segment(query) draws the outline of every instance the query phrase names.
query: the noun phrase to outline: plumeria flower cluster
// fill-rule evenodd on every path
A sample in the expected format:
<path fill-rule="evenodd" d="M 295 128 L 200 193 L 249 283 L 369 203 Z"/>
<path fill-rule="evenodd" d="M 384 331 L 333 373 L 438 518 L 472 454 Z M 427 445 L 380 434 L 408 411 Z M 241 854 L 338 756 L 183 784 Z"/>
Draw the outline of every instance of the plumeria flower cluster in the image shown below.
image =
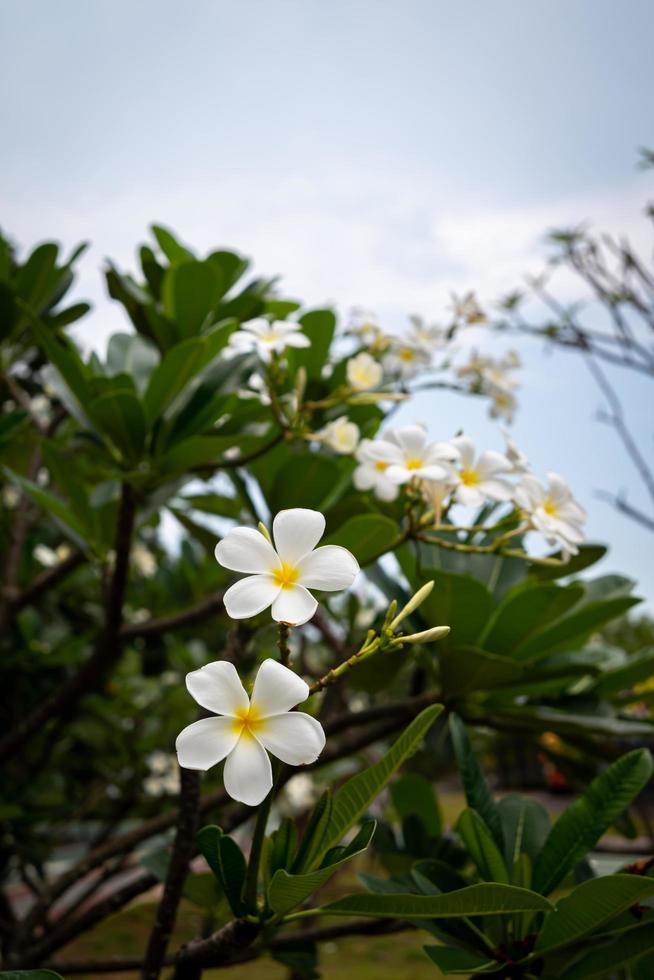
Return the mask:
<path fill-rule="evenodd" d="M 260 667 L 249 697 L 233 664 L 224 660 L 211 663 L 186 675 L 186 685 L 193 698 L 203 708 L 214 713 L 215 717 L 203 718 L 182 730 L 175 743 L 180 767 L 204 771 L 225 760 L 223 776 L 226 791 L 232 798 L 252 806 L 260 804 L 272 789 L 273 778 L 269 754 L 289 765 L 309 764 L 317 759 L 326 741 L 321 724 L 309 714 L 291 710 L 308 698 L 310 690 L 305 681 L 283 664 L 268 658 Z M 347 549 L 330 545 L 316 547 L 325 530 L 325 517 L 317 511 L 298 508 L 278 512 L 273 521 L 274 545 L 264 528 L 234 527 L 216 546 L 216 558 L 222 566 L 247 575 L 228 589 L 224 598 L 226 611 L 234 620 L 254 616 L 270 606 L 273 618 L 286 627 L 297 626 L 309 621 L 318 606 L 308 587 L 330 592 L 350 587 L 360 570 L 357 561 Z"/>
<path fill-rule="evenodd" d="M 494 418 L 503 418 L 508 422 L 512 422 L 517 406 L 515 392 L 519 385 L 511 373 L 522 366 L 517 352 L 510 351 L 500 358 L 493 358 L 473 353 L 468 361 L 457 369 L 457 376 L 471 385 L 469 390 L 489 396 L 491 400 L 490 415 Z"/>
<path fill-rule="evenodd" d="M 473 441 L 466 435 L 457 436 L 445 442 L 429 441 L 425 428 L 415 425 L 385 431 L 375 440 L 363 439 L 356 452 L 358 464 L 353 475 L 354 486 L 361 491 L 372 491 L 381 500 L 390 502 L 397 498 L 402 487 L 409 486 L 419 489 L 438 524 L 449 505 L 457 504 L 476 510 L 491 502 L 517 505 L 526 521 L 520 531 L 535 530 L 544 535 L 549 544 L 559 544 L 564 556 L 574 554 L 583 538 L 584 512 L 560 476 L 548 474 L 549 488 L 544 487 L 532 473 L 528 459 L 505 431 L 506 451 L 485 450 L 478 452 Z M 514 477 L 522 477 L 517 486 Z"/>

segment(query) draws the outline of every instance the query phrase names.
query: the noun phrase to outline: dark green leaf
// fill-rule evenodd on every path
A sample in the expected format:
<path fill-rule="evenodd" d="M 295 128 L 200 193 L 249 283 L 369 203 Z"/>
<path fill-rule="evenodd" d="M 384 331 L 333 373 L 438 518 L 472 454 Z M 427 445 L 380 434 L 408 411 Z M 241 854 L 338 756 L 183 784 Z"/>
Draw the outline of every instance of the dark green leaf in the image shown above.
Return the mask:
<path fill-rule="evenodd" d="M 499 850 L 503 852 L 504 844 L 500 814 L 487 782 L 476 760 L 464 723 L 453 713 L 449 719 L 450 734 L 459 772 L 462 780 L 468 806 L 477 812 L 487 825 Z"/>
<path fill-rule="evenodd" d="M 478 883 L 456 891 L 436 896 L 404 894 L 359 894 L 347 896 L 321 908 L 321 915 L 356 915 L 380 917 L 397 917 L 410 919 L 427 918 L 459 918 L 463 916 L 491 915 L 527 911 L 551 911 L 552 906 L 545 898 L 535 892 L 509 885 L 496 883 Z"/>
<path fill-rule="evenodd" d="M 463 841 L 470 856 L 481 876 L 487 881 L 492 881 L 509 884 L 509 876 L 503 857 L 496 844 L 491 833 L 482 817 L 475 810 L 467 809 L 462 812 L 455 828 Z"/>
<path fill-rule="evenodd" d="M 577 862 L 590 850 L 616 819 L 629 805 L 650 779 L 652 772 L 652 758 L 647 750 L 635 750 L 617 760 L 595 779 L 583 794 L 556 820 L 534 865 L 533 887 L 546 895 L 558 886 Z"/>

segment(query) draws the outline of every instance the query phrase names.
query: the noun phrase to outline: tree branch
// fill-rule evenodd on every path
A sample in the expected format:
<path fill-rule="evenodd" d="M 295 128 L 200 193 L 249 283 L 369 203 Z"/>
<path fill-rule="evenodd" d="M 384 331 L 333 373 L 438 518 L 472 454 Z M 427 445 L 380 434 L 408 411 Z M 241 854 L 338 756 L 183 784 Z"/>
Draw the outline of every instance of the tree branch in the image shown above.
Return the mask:
<path fill-rule="evenodd" d="M 155 921 L 149 940 L 142 972 L 143 980 L 158 980 L 164 961 L 167 948 L 176 920 L 178 908 L 190 861 L 196 849 L 195 837 L 199 822 L 200 772 L 181 768 L 180 773 L 181 785 L 179 814 L 177 824 L 177 830 L 162 897 L 158 907 Z"/>

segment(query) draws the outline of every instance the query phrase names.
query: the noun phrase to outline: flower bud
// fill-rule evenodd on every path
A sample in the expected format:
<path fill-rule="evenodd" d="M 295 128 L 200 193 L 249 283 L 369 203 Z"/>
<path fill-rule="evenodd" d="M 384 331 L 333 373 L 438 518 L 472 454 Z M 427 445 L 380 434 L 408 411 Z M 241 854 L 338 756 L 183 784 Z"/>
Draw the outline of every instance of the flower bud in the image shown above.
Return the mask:
<path fill-rule="evenodd" d="M 263 522 L 259 521 L 257 526 L 260 532 L 266 539 L 272 545 L 272 540 L 268 529 Z"/>
<path fill-rule="evenodd" d="M 415 594 L 403 608 L 390 624 L 390 629 L 395 630 L 399 624 L 413 612 L 428 596 L 431 592 L 434 586 L 434 580 L 425 583 Z"/>
<path fill-rule="evenodd" d="M 450 627 L 446 626 L 437 626 L 411 635 L 398 637 L 397 640 L 402 644 L 406 643 L 414 645 L 418 645 L 436 641 L 446 637 L 450 631 Z"/>

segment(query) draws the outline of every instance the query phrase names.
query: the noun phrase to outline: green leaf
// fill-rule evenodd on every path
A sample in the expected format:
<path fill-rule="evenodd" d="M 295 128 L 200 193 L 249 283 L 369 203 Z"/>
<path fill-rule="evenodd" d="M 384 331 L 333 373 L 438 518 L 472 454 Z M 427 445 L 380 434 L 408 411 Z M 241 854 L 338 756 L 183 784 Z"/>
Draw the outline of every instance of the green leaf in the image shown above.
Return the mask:
<path fill-rule="evenodd" d="M 64 532 L 69 537 L 82 549 L 87 550 L 86 539 L 87 530 L 64 501 L 30 481 L 22 477 L 5 467 L 4 471 L 7 477 L 29 496 L 37 505 L 51 515 Z"/>
<path fill-rule="evenodd" d="M 407 816 L 414 816 L 419 818 L 430 836 L 437 837 L 442 833 L 442 820 L 437 799 L 432 784 L 423 776 L 417 773 L 406 773 L 391 784 L 390 793 L 393 805 L 400 819 L 404 820 Z"/>
<path fill-rule="evenodd" d="M 316 891 L 341 867 L 352 858 L 365 852 L 372 838 L 376 826 L 375 821 L 367 821 L 355 839 L 338 860 L 326 866 L 304 874 L 290 874 L 284 870 L 275 871 L 268 892 L 268 901 L 275 914 L 283 915 L 300 905 L 312 894 Z"/>
<path fill-rule="evenodd" d="M 559 650 L 571 649 L 580 646 L 589 635 L 605 623 L 623 614 L 642 600 L 629 596 L 623 596 L 612 599 L 600 600 L 585 604 L 534 635 L 516 649 L 515 654 L 521 662 L 530 662 L 544 655 L 553 653 Z"/>
<path fill-rule="evenodd" d="M 322 846 L 324 838 L 330 823 L 333 804 L 333 798 L 331 789 L 327 789 L 321 795 L 314 807 L 307 825 L 292 868 L 294 873 L 299 873 L 309 869 L 311 865 L 310 856 L 324 853 Z"/>
<path fill-rule="evenodd" d="M 600 698 L 610 697 L 622 691 L 629 690 L 638 684 L 651 678 L 654 674 L 654 648 L 648 648 L 631 657 L 625 665 L 617 669 L 608 671 L 601 675 L 594 686 L 593 694 Z"/>
<path fill-rule="evenodd" d="M 512 868 L 521 854 L 526 854 L 533 864 L 551 829 L 549 816 L 545 808 L 537 801 L 511 793 L 499 801 L 497 807 L 500 817 L 505 845 L 504 853 L 507 867 Z"/>
<path fill-rule="evenodd" d="M 497 806 L 475 756 L 464 724 L 455 714 L 451 714 L 449 720 L 450 735 L 468 806 L 477 812 L 487 825 L 499 850 L 503 851 L 504 843 L 500 816 Z"/>
<path fill-rule="evenodd" d="M 592 932 L 646 896 L 654 893 L 654 879 L 638 875 L 614 874 L 585 881 L 558 902 L 555 909 L 546 919 L 535 946 L 535 953 L 544 953 L 576 941 Z"/>
<path fill-rule="evenodd" d="M 486 880 L 508 884 L 509 876 L 504 860 L 484 820 L 475 810 L 467 809 L 462 812 L 456 825 L 456 829 L 467 849 L 482 878 Z"/>
<path fill-rule="evenodd" d="M 499 656 L 474 647 L 463 646 L 452 649 L 445 649 L 439 652 L 440 675 L 444 697 L 456 697 L 472 692 L 487 690 L 520 684 L 524 674 L 523 667 L 509 658 Z"/>
<path fill-rule="evenodd" d="M 336 325 L 336 319 L 334 313 L 330 310 L 315 310 L 304 314 L 299 319 L 302 329 L 311 342 L 311 346 L 307 348 L 289 350 L 288 355 L 289 366 L 294 373 L 301 366 L 305 368 L 308 378 L 320 378 L 322 368 L 327 360 Z"/>
<path fill-rule="evenodd" d="M 195 259 L 194 254 L 184 246 L 179 243 L 172 233 L 162 226 L 152 224 L 151 230 L 160 248 L 170 263 L 178 263 Z"/>
<path fill-rule="evenodd" d="M 647 783 L 652 775 L 652 757 L 646 749 L 633 751 L 617 760 L 595 779 L 583 794 L 556 820 L 534 865 L 533 884 L 535 889 L 545 894 L 556 888 L 574 866 L 595 844 L 633 800 Z"/>
<path fill-rule="evenodd" d="M 322 510 L 340 476 L 340 468 L 337 461 L 321 454 L 309 452 L 291 456 L 288 462 L 276 476 L 269 494 L 267 495 L 271 513 L 276 513 L 283 509 L 301 507 Z"/>
<path fill-rule="evenodd" d="M 219 326 L 204 336 L 189 338 L 174 346 L 167 351 L 150 377 L 144 399 L 148 421 L 150 425 L 157 419 L 182 391 L 215 359 L 226 344 L 234 327 L 234 323 L 227 323 Z"/>
<path fill-rule="evenodd" d="M 654 950 L 654 922 L 649 921 L 635 925 L 619 934 L 612 943 L 598 942 L 597 947 L 579 958 L 560 976 L 560 980 L 584 980 L 595 977 L 604 977 L 611 975 L 613 971 L 622 970 L 635 960 Z"/>
<path fill-rule="evenodd" d="M 271 846 L 270 844 L 269 866 L 271 876 L 279 869 L 289 870 L 296 855 L 297 843 L 297 831 L 293 820 L 289 817 L 284 817 L 279 826 L 270 836 Z"/>
<path fill-rule="evenodd" d="M 390 519 L 381 515 L 369 514 L 350 518 L 336 532 L 325 539 L 324 544 L 339 545 L 348 549 L 353 553 L 361 565 L 366 565 L 376 560 L 384 553 L 392 549 L 398 535 L 396 523 Z"/>
<path fill-rule="evenodd" d="M 436 568 L 424 568 L 419 581 L 411 582 L 416 588 L 432 578 L 435 583 L 434 588 L 420 608 L 421 615 L 428 625 L 450 625 L 451 632 L 443 642 L 444 649 L 456 648 L 460 646 L 475 646 L 478 638 L 493 610 L 493 601 L 489 592 L 481 582 L 468 575 L 444 572 Z"/>
<path fill-rule="evenodd" d="M 542 581 L 557 579 L 574 574 L 600 561 L 607 552 L 607 546 L 589 543 L 580 545 L 578 554 L 570 557 L 563 567 L 549 566 L 530 566 L 529 575 L 537 578 Z M 561 560 L 563 556 L 561 552 L 557 552 L 551 557 Z"/>
<path fill-rule="evenodd" d="M 507 594 L 490 619 L 479 642 L 484 649 L 508 656 L 526 642 L 533 633 L 552 623 L 576 604 L 584 594 L 582 585 L 574 585 L 563 588 L 552 584 L 530 584 L 526 586 L 521 585 Z"/>
<path fill-rule="evenodd" d="M 483 971 L 489 968 L 497 970 L 497 960 L 485 960 L 473 953 L 452 947 L 436 946 L 424 946 L 423 949 L 443 974 L 462 974 L 467 975 Z"/>
<path fill-rule="evenodd" d="M 212 262 L 186 261 L 179 264 L 171 265 L 165 273 L 162 289 L 163 306 L 166 314 L 179 328 L 181 337 L 191 337 L 198 334 L 202 328 L 210 323 L 212 315 L 224 290 L 224 283 L 219 268 Z"/>
<path fill-rule="evenodd" d="M 242 899 L 242 892 L 246 874 L 246 863 L 245 858 L 240 848 L 232 838 L 223 834 L 222 830 L 217 825 L 210 825 L 201 829 L 196 836 L 198 847 L 212 871 L 218 879 L 224 891 L 232 911 L 237 918 L 245 913 L 245 905 Z"/>
<path fill-rule="evenodd" d="M 87 405 L 88 414 L 94 425 L 102 434 L 109 439 L 127 461 L 134 463 L 140 461 L 144 450 L 146 433 L 146 420 L 142 405 L 135 395 L 123 388 L 117 388 L 114 392 L 109 391 L 97 398 L 92 399 Z"/>
<path fill-rule="evenodd" d="M 79 404 L 83 409 L 89 397 L 88 381 L 90 377 L 90 373 L 80 357 L 74 344 L 65 336 L 58 334 L 52 334 L 35 320 L 32 324 L 32 329 L 39 345 L 50 362 L 62 379 Z"/>
<path fill-rule="evenodd" d="M 407 758 L 414 754 L 424 736 L 443 709 L 443 705 L 432 705 L 422 711 L 399 737 L 388 751 L 376 764 L 352 777 L 334 796 L 331 817 L 324 838 L 318 848 L 311 848 L 309 862 L 323 855 L 332 847 L 338 844 L 344 835 L 357 821 L 390 780 L 391 776 Z"/>
<path fill-rule="evenodd" d="M 366 893 L 351 895 L 322 907 L 321 914 L 330 915 L 356 915 L 380 917 L 397 917 L 409 919 L 424 918 L 459 918 L 464 916 L 492 915 L 528 911 L 551 911 L 552 905 L 542 896 L 535 892 L 509 885 L 496 883 L 478 883 L 459 890 L 436 896 L 404 894 L 372 894 Z"/>

